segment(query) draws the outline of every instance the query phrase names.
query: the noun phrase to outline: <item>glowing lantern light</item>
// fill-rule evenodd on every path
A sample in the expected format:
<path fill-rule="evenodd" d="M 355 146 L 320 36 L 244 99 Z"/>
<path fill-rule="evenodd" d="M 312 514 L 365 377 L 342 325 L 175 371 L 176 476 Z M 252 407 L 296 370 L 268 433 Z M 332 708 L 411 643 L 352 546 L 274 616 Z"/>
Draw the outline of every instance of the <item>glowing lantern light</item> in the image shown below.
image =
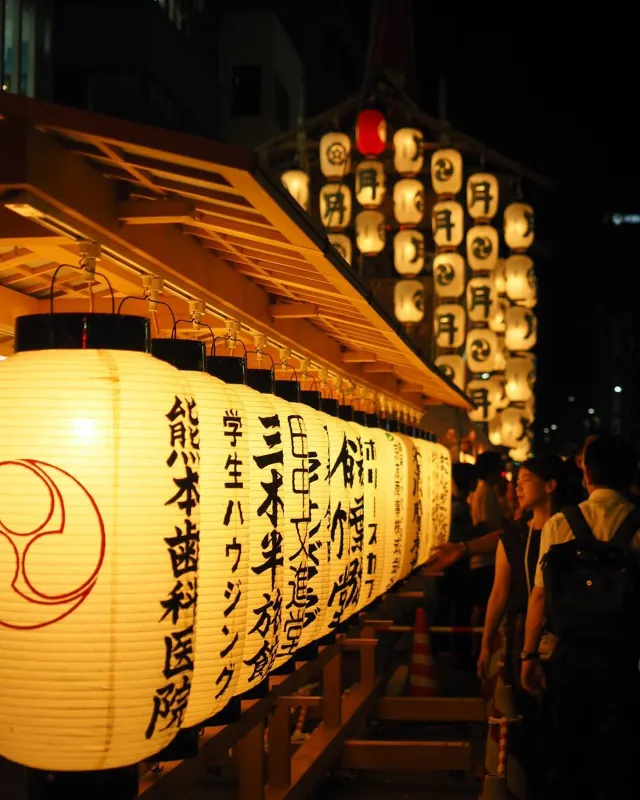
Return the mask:
<path fill-rule="evenodd" d="M 386 121 L 383 114 L 379 111 L 374 109 L 366 109 L 358 115 L 356 126 L 356 146 L 360 153 L 366 157 L 378 156 L 384 151 L 387 139 L 387 132 Z"/>
<path fill-rule="evenodd" d="M 402 565 L 400 572 L 401 578 L 405 578 L 417 567 L 420 553 L 420 539 L 422 532 L 422 517 L 426 510 L 424 499 L 423 470 L 422 455 L 418 449 L 416 440 L 406 435 L 398 434 L 397 438 L 401 439 L 405 447 L 404 453 L 405 459 L 404 480 L 404 505 L 406 510 L 404 522 Z"/>
<path fill-rule="evenodd" d="M 467 285 L 467 293 L 466 291 L 468 316 L 470 321 L 487 324 L 493 315 L 496 302 L 495 289 L 494 281 L 489 277 L 477 277 L 470 280 Z"/>
<path fill-rule="evenodd" d="M 343 133 L 337 132 L 331 132 L 322 136 L 319 145 L 320 168 L 324 176 L 333 180 L 337 180 L 346 176 L 350 170 L 350 160 L 351 142 L 349 136 Z"/>
<path fill-rule="evenodd" d="M 507 297 L 515 303 L 532 308 L 536 303 L 536 279 L 533 261 L 526 255 L 517 254 L 509 257 L 505 263 L 505 287 Z"/>
<path fill-rule="evenodd" d="M 362 435 L 364 456 L 364 467 L 365 535 L 362 556 L 363 573 L 360 606 L 363 607 L 378 597 L 384 590 L 385 561 L 384 538 L 377 533 L 386 525 L 387 505 L 387 497 L 385 488 L 388 484 L 386 477 L 389 467 L 386 457 L 388 444 L 385 432 L 377 428 L 366 428 Z"/>
<path fill-rule="evenodd" d="M 531 449 L 528 443 L 522 447 L 509 450 L 509 456 L 514 462 L 522 463 L 526 461 L 530 458 L 531 454 Z"/>
<path fill-rule="evenodd" d="M 421 272 L 424 266 L 424 235 L 419 231 L 407 229 L 397 233 L 394 238 L 394 265 L 397 272 L 404 277 L 414 277 Z"/>
<path fill-rule="evenodd" d="M 448 148 L 435 151 L 432 156 L 431 165 L 431 179 L 434 192 L 439 195 L 456 195 L 460 190 L 462 186 L 463 172 L 462 156 L 458 151 Z"/>
<path fill-rule="evenodd" d="M 451 458 L 448 450 L 440 444 L 430 442 L 420 441 L 418 446 L 423 454 L 423 466 L 425 478 L 428 484 L 424 491 L 428 497 L 428 506 L 430 513 L 429 537 L 421 551 L 420 564 L 424 562 L 433 548 L 443 545 L 448 541 L 450 532 L 452 486 L 451 467 Z"/>
<path fill-rule="evenodd" d="M 505 338 L 505 343 L 508 350 L 512 352 L 523 351 L 527 351 L 533 348 L 537 341 L 537 321 L 533 312 L 528 309 L 521 307 L 512 307 L 507 309 L 505 316 L 505 323 L 506 327 Z"/>
<path fill-rule="evenodd" d="M 522 410 L 518 408 L 510 406 L 503 411 L 501 415 L 502 429 L 501 427 L 502 445 L 511 448 L 520 448 L 527 441 L 528 431 L 528 421 Z"/>
<path fill-rule="evenodd" d="M 423 150 L 424 137 L 420 130 L 413 128 L 403 128 L 396 131 L 393 138 L 394 152 L 394 169 L 402 176 L 411 176 L 419 173 L 422 169 L 424 161 Z"/>
<path fill-rule="evenodd" d="M 503 372 L 506 368 L 506 363 L 508 355 L 508 351 L 506 349 L 504 336 L 499 335 L 495 338 L 497 342 L 496 347 L 496 356 L 494 366 L 494 371 Z"/>
<path fill-rule="evenodd" d="M 502 424 L 501 415 L 497 414 L 489 424 L 488 437 L 490 442 L 494 447 L 498 447 L 502 446 Z"/>
<path fill-rule="evenodd" d="M 387 503 L 387 544 L 385 559 L 388 568 L 387 575 L 387 589 L 401 578 L 406 543 L 405 538 L 408 510 L 406 489 L 408 477 L 408 457 L 407 448 L 400 436 L 390 433 L 391 451 L 392 455 L 393 475 L 390 488 L 391 492 L 390 502 Z"/>
<path fill-rule="evenodd" d="M 417 225 L 421 224 L 424 218 L 424 185 L 419 181 L 412 178 L 405 178 L 396 182 L 393 193 L 394 209 L 394 214 L 397 221 L 402 225 Z"/>
<path fill-rule="evenodd" d="M 535 237 L 534 214 L 533 208 L 529 205 L 524 203 L 512 203 L 505 208 L 504 215 L 504 236 L 507 246 L 514 251 L 520 251 L 528 249 L 533 243 Z"/>
<path fill-rule="evenodd" d="M 333 233 L 329 233 L 328 238 L 331 243 L 345 261 L 351 266 L 352 261 L 352 246 L 351 239 L 345 234 Z"/>
<path fill-rule="evenodd" d="M 465 286 L 466 270 L 465 262 L 463 256 L 458 253 L 450 251 L 446 251 L 438 254 L 434 257 L 433 264 L 434 288 L 436 296 L 449 299 L 457 299 L 463 294 Z"/>
<path fill-rule="evenodd" d="M 509 399 L 506 394 L 506 380 L 503 373 L 494 375 L 491 380 L 497 382 L 498 388 L 498 392 L 496 395 L 496 406 L 499 412 L 505 409 L 509 406 Z"/>
<path fill-rule="evenodd" d="M 435 360 L 436 367 L 442 372 L 445 377 L 451 381 L 463 391 L 465 388 L 466 368 L 462 356 L 445 354 L 438 356 Z"/>
<path fill-rule="evenodd" d="M 386 192 L 386 180 L 383 163 L 376 161 L 366 160 L 359 163 L 356 167 L 355 176 L 356 198 L 359 204 L 365 208 L 375 208 L 379 207 L 384 199 Z"/>
<path fill-rule="evenodd" d="M 0 754 L 30 768 L 53 771 L 110 769 L 130 765 L 157 753 L 177 735 L 181 716 L 159 718 L 156 709 L 164 696 L 171 703 L 187 703 L 193 674 L 192 660 L 184 660 L 180 676 L 167 675 L 165 641 L 179 636 L 188 653 L 196 607 L 183 608 L 176 621 L 161 603 L 171 600 L 180 541 L 199 529 L 199 501 L 193 485 L 199 467 L 191 436 L 198 442 L 198 412 L 188 384 L 176 369 L 149 356 L 149 322 L 145 319 L 120 315 L 46 314 L 16 320 L 16 353 L 5 361 L 0 372 L 0 638 L 4 694 L 0 712 Z M 197 579 L 197 540 L 189 561 L 180 561 L 185 583 Z M 187 430 L 186 440 L 172 443 L 172 424 L 181 419 Z"/>
<path fill-rule="evenodd" d="M 493 272 L 496 293 L 500 296 L 506 293 L 505 259 L 498 258 L 496 265 Z"/>
<path fill-rule="evenodd" d="M 443 304 L 436 308 L 434 314 L 434 333 L 437 347 L 445 349 L 457 349 L 462 347 L 465 341 L 466 323 L 466 316 L 464 307 L 457 304 Z"/>
<path fill-rule="evenodd" d="M 469 177 L 467 183 L 467 207 L 469 215 L 476 220 L 488 221 L 495 217 L 498 210 L 499 200 L 499 185 L 496 176 L 488 173 L 478 173 Z"/>
<path fill-rule="evenodd" d="M 356 237 L 356 244 L 361 253 L 365 255 L 375 255 L 379 253 L 384 249 L 386 238 L 386 233 L 384 216 L 381 212 L 375 211 L 362 211 L 356 215 L 355 221 Z"/>
<path fill-rule="evenodd" d="M 446 200 L 435 203 L 432 210 L 431 224 L 434 241 L 438 247 L 443 248 L 454 249 L 462 243 L 464 232 L 464 213 L 462 205 L 455 201 Z"/>
<path fill-rule="evenodd" d="M 307 173 L 302 170 L 289 170 L 282 174 L 281 179 L 284 186 L 303 209 L 308 212 L 309 202 L 309 177 Z"/>
<path fill-rule="evenodd" d="M 403 323 L 418 323 L 424 318 L 424 286 L 420 281 L 414 280 L 400 280 L 395 284 L 394 291 L 394 307 L 396 318 Z"/>
<path fill-rule="evenodd" d="M 476 407 L 468 412 L 469 420 L 476 422 L 487 423 L 492 421 L 495 417 L 497 412 L 495 393 L 492 391 L 492 387 L 488 385 L 488 381 L 482 380 L 471 380 L 467 385 L 467 395 Z"/>
<path fill-rule="evenodd" d="M 489 321 L 489 328 L 496 333 L 505 333 L 506 329 L 506 315 L 508 307 L 508 303 L 503 299 L 498 299 L 493 308 Z"/>
<path fill-rule="evenodd" d="M 534 357 L 529 353 L 510 358 L 507 362 L 505 373 L 505 391 L 510 401 L 515 402 L 523 402 L 528 400 L 532 394 L 532 388 L 535 383 L 535 372 Z"/>
<path fill-rule="evenodd" d="M 474 225 L 468 230 L 466 238 L 467 260 L 472 271 L 483 271 L 490 272 L 495 268 L 498 260 L 499 246 L 499 240 L 498 231 L 493 227 L 489 225 Z"/>
<path fill-rule="evenodd" d="M 320 190 L 320 212 L 322 221 L 325 226 L 330 229 L 341 230 L 348 226 L 351 220 L 352 208 L 352 200 L 351 191 L 348 186 L 342 184 L 328 183 L 323 186 Z"/>
<path fill-rule="evenodd" d="M 482 373 L 490 373 L 494 370 L 496 349 L 497 349 L 497 338 L 495 333 L 486 328 L 477 328 L 472 330 L 467 334 L 465 350 L 467 358 L 467 367 L 471 372 Z"/>

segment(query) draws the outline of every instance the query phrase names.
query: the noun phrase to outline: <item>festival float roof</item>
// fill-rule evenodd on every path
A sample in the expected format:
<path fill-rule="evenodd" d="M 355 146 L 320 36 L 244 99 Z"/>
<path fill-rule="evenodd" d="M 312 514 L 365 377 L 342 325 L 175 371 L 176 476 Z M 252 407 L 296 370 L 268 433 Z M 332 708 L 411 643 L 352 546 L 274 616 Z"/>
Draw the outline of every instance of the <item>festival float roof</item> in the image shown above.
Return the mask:
<path fill-rule="evenodd" d="M 48 310 L 52 275 L 61 264 L 79 265 L 79 241 L 93 240 L 103 247 L 98 270 L 109 278 L 117 297 L 142 296 L 142 276 L 158 275 L 164 282 L 164 296 L 178 318 L 189 319 L 188 300 L 204 300 L 208 316 L 204 318 L 217 335 L 224 333 L 225 318 L 241 321 L 241 337 L 250 349 L 256 334 L 267 335 L 272 352 L 289 347 L 294 357 L 311 359 L 312 375 L 323 369 L 419 411 L 431 403 L 470 408 L 469 400 L 413 347 L 398 324 L 390 319 L 308 216 L 279 183 L 262 170 L 254 153 L 210 140 L 141 125 L 3 93 L 0 102 L 0 354 L 11 352 L 14 320 L 17 315 Z M 88 311 L 87 284 L 83 271 L 68 269 L 57 272 L 53 307 L 59 311 Z M 111 295 L 104 284 L 96 288 L 95 310 L 109 311 Z M 171 335 L 172 324 L 168 312 L 159 306 L 161 335 Z M 145 313 L 146 305 L 130 303 L 126 313 Z"/>

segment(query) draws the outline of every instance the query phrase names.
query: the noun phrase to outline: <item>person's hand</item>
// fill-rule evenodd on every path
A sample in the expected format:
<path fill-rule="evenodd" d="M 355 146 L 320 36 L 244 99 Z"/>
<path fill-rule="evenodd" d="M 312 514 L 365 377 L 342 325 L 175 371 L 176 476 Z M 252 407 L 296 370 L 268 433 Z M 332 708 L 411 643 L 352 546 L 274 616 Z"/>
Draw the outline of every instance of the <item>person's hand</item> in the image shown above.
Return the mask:
<path fill-rule="evenodd" d="M 543 668 L 538 660 L 522 661 L 521 672 L 521 683 L 524 689 L 535 698 L 539 699 L 546 690 L 546 680 Z"/>
<path fill-rule="evenodd" d="M 461 559 L 465 551 L 461 543 L 453 543 L 449 542 L 439 546 L 433 549 L 430 554 L 425 566 L 434 571 L 443 570 L 451 566 Z"/>
<path fill-rule="evenodd" d="M 477 664 L 477 674 L 481 681 L 486 682 L 488 678 L 490 662 L 490 650 L 488 645 L 482 644 Z"/>

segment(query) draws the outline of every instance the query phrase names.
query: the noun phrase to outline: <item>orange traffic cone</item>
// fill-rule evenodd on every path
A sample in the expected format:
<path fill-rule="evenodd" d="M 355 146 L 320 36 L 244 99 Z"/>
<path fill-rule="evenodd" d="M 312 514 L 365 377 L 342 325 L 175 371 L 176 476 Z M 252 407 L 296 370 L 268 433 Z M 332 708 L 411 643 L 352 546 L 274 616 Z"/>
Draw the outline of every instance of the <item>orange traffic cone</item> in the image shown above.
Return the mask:
<path fill-rule="evenodd" d="M 423 607 L 419 607 L 416 611 L 414 627 L 413 649 L 410 667 L 410 695 L 414 697 L 432 697 L 437 695 L 436 671 L 431 649 L 431 643 L 427 623 L 426 612 Z"/>

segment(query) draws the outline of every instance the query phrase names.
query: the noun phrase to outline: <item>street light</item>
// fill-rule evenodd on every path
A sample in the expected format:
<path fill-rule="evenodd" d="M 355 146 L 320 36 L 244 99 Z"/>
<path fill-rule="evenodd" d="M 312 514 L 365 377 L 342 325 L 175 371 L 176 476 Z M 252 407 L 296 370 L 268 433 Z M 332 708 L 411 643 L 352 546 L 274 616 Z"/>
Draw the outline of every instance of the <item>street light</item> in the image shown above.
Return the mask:
<path fill-rule="evenodd" d="M 557 431 L 558 427 L 557 424 L 552 424 L 551 426 L 551 430 L 553 431 Z"/>
<path fill-rule="evenodd" d="M 588 410 L 588 414 L 590 415 L 594 415 L 595 413 L 595 409 L 593 408 L 589 408 Z"/>
<path fill-rule="evenodd" d="M 622 393 L 623 389 L 622 386 L 618 385 L 617 384 L 614 388 L 614 392 L 618 394 Z"/>

